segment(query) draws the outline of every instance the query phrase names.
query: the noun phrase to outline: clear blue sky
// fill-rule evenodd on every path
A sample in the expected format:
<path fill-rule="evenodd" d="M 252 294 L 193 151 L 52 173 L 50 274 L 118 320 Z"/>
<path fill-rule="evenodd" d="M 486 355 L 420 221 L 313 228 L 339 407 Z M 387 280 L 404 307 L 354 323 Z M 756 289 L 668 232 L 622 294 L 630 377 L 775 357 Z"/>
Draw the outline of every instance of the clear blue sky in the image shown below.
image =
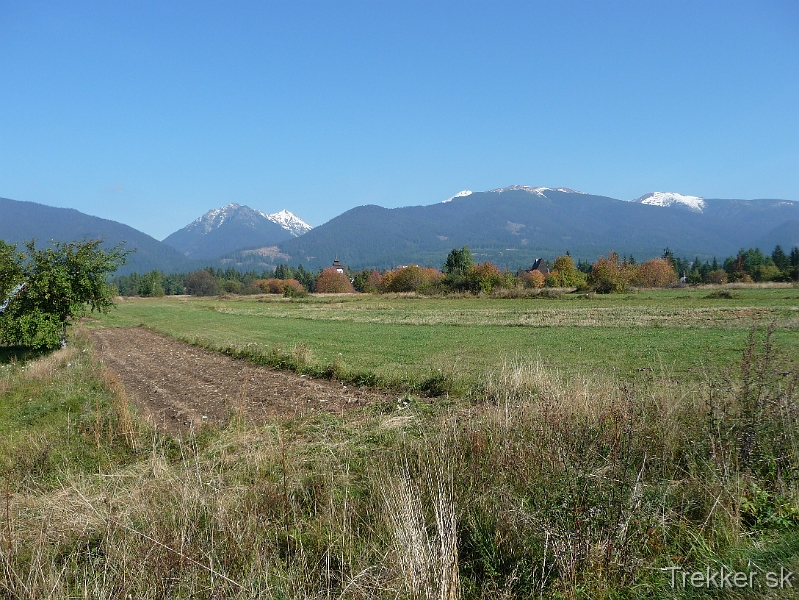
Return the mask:
<path fill-rule="evenodd" d="M 0 0 L 0 197 L 68 207 L 126 223 L 160 239 L 214 207 L 236 202 L 269 212 L 287 208 L 315 226 L 354 206 L 373 203 L 389 207 L 438 202 L 464 189 L 480 191 L 513 184 L 566 187 L 628 200 L 656 190 L 712 197 L 799 199 L 799 1 L 781 1 L 483 2 L 393 1 L 177 2 L 53 2 Z"/>

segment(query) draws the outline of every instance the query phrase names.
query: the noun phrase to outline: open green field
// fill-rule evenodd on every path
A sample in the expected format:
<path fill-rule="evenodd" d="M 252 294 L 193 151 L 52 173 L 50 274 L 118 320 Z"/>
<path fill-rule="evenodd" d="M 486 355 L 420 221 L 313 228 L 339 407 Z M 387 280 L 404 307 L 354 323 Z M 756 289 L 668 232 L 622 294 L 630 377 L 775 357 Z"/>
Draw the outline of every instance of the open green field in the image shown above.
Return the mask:
<path fill-rule="evenodd" d="M 703 378 L 738 361 L 751 327 L 775 324 L 775 342 L 789 353 L 799 353 L 799 288 L 730 289 L 731 298 L 708 298 L 715 290 L 701 289 L 659 290 L 623 295 L 587 295 L 563 294 L 556 298 L 528 298 L 524 299 L 392 297 L 361 295 L 287 299 L 274 297 L 211 299 L 189 298 L 135 299 L 123 301 L 108 315 L 103 315 L 96 325 L 111 326 L 142 325 L 185 340 L 196 340 L 213 347 L 247 346 L 254 349 L 290 351 L 297 343 L 309 348 L 312 364 L 319 368 L 336 363 L 341 372 L 373 373 L 383 382 L 409 382 L 441 372 L 461 382 L 469 382 L 482 373 L 497 371 L 505 362 L 538 360 L 568 375 L 599 373 L 627 378 L 650 372 L 685 379 Z"/>
<path fill-rule="evenodd" d="M 611 296 L 512 299 L 345 296 L 304 298 L 177 298 L 124 300 L 109 314 L 87 322 L 90 327 L 139 325 L 260 362 L 304 371 L 406 387 L 400 398 L 338 413 L 320 411 L 251 422 L 242 416 L 178 436 L 171 436 L 142 419 L 117 377 L 100 363 L 82 325 L 72 330 L 68 347 L 47 354 L 0 347 L 0 598 L 222 598 L 414 600 L 714 598 L 799 598 L 799 288 L 728 289 L 732 297 L 707 297 L 714 289 L 684 289 Z M 670 575 L 718 574 L 722 569 L 757 578 L 751 588 L 672 585 Z M 792 587 L 769 588 L 765 572 L 793 572 Z M 447 400 L 416 392 L 456 392 Z"/>

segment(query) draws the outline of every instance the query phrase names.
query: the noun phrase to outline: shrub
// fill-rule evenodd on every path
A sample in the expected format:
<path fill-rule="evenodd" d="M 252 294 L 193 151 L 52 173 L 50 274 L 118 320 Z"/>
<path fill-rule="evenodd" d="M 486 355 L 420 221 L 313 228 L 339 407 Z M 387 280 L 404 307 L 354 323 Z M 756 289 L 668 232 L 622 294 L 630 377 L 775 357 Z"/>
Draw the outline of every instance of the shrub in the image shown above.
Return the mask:
<path fill-rule="evenodd" d="M 346 274 L 339 272 L 335 269 L 331 267 L 324 270 L 319 276 L 316 283 L 316 291 L 320 293 L 347 293 L 356 292 L 350 280 Z"/>

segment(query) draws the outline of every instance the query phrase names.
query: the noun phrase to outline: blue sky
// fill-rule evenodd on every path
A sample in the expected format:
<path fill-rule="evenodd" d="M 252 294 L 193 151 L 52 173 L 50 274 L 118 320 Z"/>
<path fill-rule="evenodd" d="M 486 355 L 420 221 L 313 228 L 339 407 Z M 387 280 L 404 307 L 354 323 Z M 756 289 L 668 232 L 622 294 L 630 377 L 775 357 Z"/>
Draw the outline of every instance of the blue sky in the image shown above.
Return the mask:
<path fill-rule="evenodd" d="M 355 206 L 374 203 L 389 207 L 434 203 L 465 189 L 479 191 L 515 184 L 570 188 L 628 200 L 658 189 L 714 198 L 799 198 L 799 5 L 796 1 L 472 2 L 403 1 L 167 2 L 27 2 L 0 0 L 0 197 L 67 207 L 123 222 L 161 239 L 211 208 L 234 202 L 269 212 L 287 208 L 316 226 Z"/>

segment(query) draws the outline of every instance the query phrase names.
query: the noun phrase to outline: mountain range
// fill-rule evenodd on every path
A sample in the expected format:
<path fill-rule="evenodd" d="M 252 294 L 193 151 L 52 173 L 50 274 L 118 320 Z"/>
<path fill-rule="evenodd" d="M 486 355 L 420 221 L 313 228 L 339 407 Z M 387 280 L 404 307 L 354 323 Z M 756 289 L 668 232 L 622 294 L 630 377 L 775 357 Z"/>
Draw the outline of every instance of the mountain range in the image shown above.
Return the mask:
<path fill-rule="evenodd" d="M 385 268 L 410 263 L 439 266 L 453 247 L 469 246 L 477 261 L 489 260 L 501 267 L 514 268 L 531 264 L 536 257 L 553 258 L 568 251 L 576 258 L 591 260 L 612 250 L 642 259 L 660 255 L 667 246 L 680 256 L 722 257 L 734 254 L 742 247 L 759 247 L 769 252 L 779 243 L 786 249 L 799 244 L 799 202 L 779 200 L 736 200 L 706 199 L 677 194 L 656 192 L 632 201 L 624 201 L 563 188 L 511 186 L 483 192 L 462 192 L 438 204 L 389 209 L 371 205 L 356 207 L 300 237 L 282 242 L 277 247 L 285 260 L 314 268 L 325 266 L 336 256 L 348 266 Z"/>
<path fill-rule="evenodd" d="M 389 209 L 374 205 L 358 206 L 313 229 L 287 209 L 271 215 L 236 203 L 211 210 L 160 242 L 125 225 L 65 209 L 0 199 L 0 238 L 16 243 L 28 239 L 72 241 L 84 237 L 103 237 L 109 245 L 124 241 L 137 249 L 122 272 L 151 270 L 184 271 L 210 266 L 263 270 L 284 262 L 313 269 L 328 266 L 336 256 L 350 268 L 385 268 L 412 263 L 440 267 L 450 249 L 469 245 L 477 261 L 489 260 L 501 267 L 513 269 L 531 264 L 538 257 L 552 258 L 569 251 L 573 257 L 591 260 L 612 250 L 641 259 L 660 255 L 667 246 L 679 256 L 726 257 L 745 247 L 759 247 L 769 253 L 777 243 L 787 250 L 799 243 L 799 202 L 767 199 L 752 200 L 712 199 L 666 192 L 652 192 L 630 202 L 568 189 L 516 185 L 482 192 L 466 190 L 435 204 Z"/>

